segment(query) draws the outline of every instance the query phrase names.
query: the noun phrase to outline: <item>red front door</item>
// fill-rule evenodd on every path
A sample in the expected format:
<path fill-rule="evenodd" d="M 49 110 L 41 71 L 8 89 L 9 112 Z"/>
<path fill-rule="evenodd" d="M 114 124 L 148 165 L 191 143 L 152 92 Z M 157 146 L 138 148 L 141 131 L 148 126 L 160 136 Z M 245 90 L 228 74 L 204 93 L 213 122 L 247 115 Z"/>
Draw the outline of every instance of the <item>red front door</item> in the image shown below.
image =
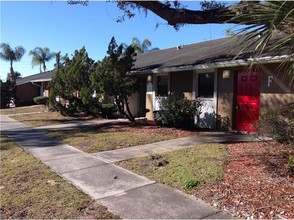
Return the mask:
<path fill-rule="evenodd" d="M 237 88 L 236 113 L 236 126 L 237 130 L 250 132 L 254 132 L 255 130 L 252 124 L 259 119 L 260 94 L 260 73 L 254 72 L 243 72 L 238 74 Z"/>

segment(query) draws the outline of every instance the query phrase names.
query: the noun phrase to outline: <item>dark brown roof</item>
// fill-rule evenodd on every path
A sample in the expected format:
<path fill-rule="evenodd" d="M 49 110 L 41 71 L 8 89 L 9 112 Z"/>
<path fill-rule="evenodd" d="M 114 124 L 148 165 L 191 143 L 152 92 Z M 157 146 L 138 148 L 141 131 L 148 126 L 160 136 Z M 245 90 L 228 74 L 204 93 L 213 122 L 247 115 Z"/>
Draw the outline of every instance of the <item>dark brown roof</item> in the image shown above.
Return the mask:
<path fill-rule="evenodd" d="M 55 70 L 50 70 L 52 71 L 48 71 L 32 75 L 26 77 L 20 78 L 16 80 L 16 85 L 21 85 L 26 83 L 35 82 L 50 81 L 53 76 L 54 76 L 56 72 Z"/>
<path fill-rule="evenodd" d="M 138 53 L 135 65 L 132 70 L 132 72 L 143 72 L 158 71 L 162 71 L 166 68 L 181 68 L 192 67 L 197 65 L 206 64 L 213 64 L 219 62 L 230 61 L 234 59 L 238 55 L 241 50 L 240 37 L 228 37 L 224 38 L 186 45 L 166 49 L 139 54 Z M 246 60 L 253 54 L 253 50 L 248 49 L 246 52 L 238 56 L 238 59 Z M 282 55 L 277 53 L 276 52 L 275 56 Z M 271 54 L 265 54 L 268 56 Z"/>

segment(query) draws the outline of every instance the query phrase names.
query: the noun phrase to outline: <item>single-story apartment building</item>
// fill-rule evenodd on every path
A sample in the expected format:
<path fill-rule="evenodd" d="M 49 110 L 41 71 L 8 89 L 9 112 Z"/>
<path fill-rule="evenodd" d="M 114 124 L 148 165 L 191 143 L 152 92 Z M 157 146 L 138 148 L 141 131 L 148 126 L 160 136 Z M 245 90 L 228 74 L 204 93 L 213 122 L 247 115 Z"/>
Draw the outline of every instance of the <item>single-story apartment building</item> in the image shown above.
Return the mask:
<path fill-rule="evenodd" d="M 260 58 L 252 58 L 254 48 L 240 54 L 241 48 L 239 37 L 228 37 L 186 45 L 181 45 L 176 47 L 138 54 L 131 73 L 141 78 L 143 82 L 139 91 L 130 98 L 130 109 L 134 115 L 145 108 L 150 110 L 146 115 L 147 119 L 154 120 L 154 111 L 160 110 L 161 99 L 165 99 L 174 94 L 179 94 L 189 99 L 200 99 L 203 104 L 201 116 L 196 120 L 198 127 L 216 129 L 218 118 L 224 119 L 231 128 L 242 131 L 254 131 L 250 124 L 259 119 L 260 114 L 294 102 L 294 83 L 289 79 L 293 78 L 294 73 L 285 74 L 285 66 L 280 64 L 294 52 L 287 49 L 282 51 L 265 51 Z M 17 80 L 17 94 L 18 98 L 16 106 L 32 101 L 34 97 L 40 95 L 49 96 L 48 84 L 55 72 L 54 70 L 22 78 Z M 288 62 L 293 63 L 293 59 Z"/>
<path fill-rule="evenodd" d="M 268 111 L 294 102 L 294 89 L 293 84 L 290 79 L 290 74 L 293 78 L 294 73 L 286 74 L 285 69 L 281 64 L 289 56 L 289 51 L 265 52 L 263 56 L 259 58 L 251 58 L 252 51 L 248 50 L 240 55 L 236 58 L 241 49 L 240 42 L 238 37 L 228 37 L 219 39 L 186 45 L 182 45 L 167 49 L 138 54 L 132 73 L 142 78 L 145 84 L 138 94 L 134 95 L 131 100 L 132 111 L 136 112 L 143 108 L 151 110 L 146 115 L 147 119 L 154 120 L 154 111 L 160 110 L 160 104 L 161 100 L 166 98 L 173 94 L 181 94 L 190 99 L 199 99 L 203 102 L 202 112 L 197 123 L 199 127 L 206 128 L 216 128 L 217 117 L 225 119 L 233 129 L 250 132 L 254 130 L 251 125 L 254 121 L 258 120 L 260 115 Z M 250 69 L 248 67 L 253 64 Z"/>
<path fill-rule="evenodd" d="M 56 71 L 54 70 L 50 70 L 52 71 L 48 71 L 21 78 L 17 79 L 16 82 L 17 89 L 16 94 L 17 98 L 15 101 L 15 107 L 31 104 L 33 103 L 33 98 L 37 96 L 49 96 L 49 91 L 50 91 L 48 86 L 49 82 L 52 78 L 54 75 Z"/>

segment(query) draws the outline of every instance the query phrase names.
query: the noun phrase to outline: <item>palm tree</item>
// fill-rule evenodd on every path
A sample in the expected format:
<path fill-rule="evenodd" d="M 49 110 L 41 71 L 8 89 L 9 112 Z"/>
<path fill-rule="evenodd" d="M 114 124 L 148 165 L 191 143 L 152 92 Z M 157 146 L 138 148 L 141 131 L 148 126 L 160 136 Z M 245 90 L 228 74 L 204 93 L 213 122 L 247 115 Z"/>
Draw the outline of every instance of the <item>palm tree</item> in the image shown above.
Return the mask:
<path fill-rule="evenodd" d="M 255 4 L 251 9 L 250 13 L 242 13 L 234 17 L 229 21 L 235 21 L 242 25 L 246 23 L 246 21 L 250 20 L 254 20 L 256 24 L 249 25 L 239 30 L 238 34 L 241 34 L 244 49 L 240 52 L 246 51 L 247 48 L 253 47 L 255 50 L 255 57 L 261 56 L 265 50 L 271 51 L 282 50 L 286 49 L 290 51 L 289 56 L 282 64 L 286 66 L 287 72 L 294 82 L 294 65 L 290 62 L 294 57 L 294 2 L 289 0 L 284 1 L 267 1 Z"/>
<path fill-rule="evenodd" d="M 9 44 L 7 43 L 1 43 L 0 47 L 2 50 L 0 53 L 0 58 L 6 61 L 10 62 L 10 73 L 12 76 L 14 72 L 13 67 L 13 62 L 17 62 L 21 60 L 21 59 L 25 53 L 25 49 L 21 46 L 15 47 L 15 49 L 11 48 Z"/>
<path fill-rule="evenodd" d="M 48 62 L 55 57 L 56 53 L 52 52 L 50 52 L 50 49 L 46 47 L 45 48 L 37 47 L 35 49 L 30 51 L 29 54 L 30 55 L 32 55 L 32 67 L 37 66 L 35 65 L 40 65 L 40 72 L 42 72 L 42 65 L 43 67 L 43 71 L 46 71 L 46 62 Z"/>
<path fill-rule="evenodd" d="M 152 44 L 150 40 L 148 39 L 144 39 L 142 43 L 137 37 L 134 37 L 132 40 L 132 46 L 134 47 L 135 51 L 135 52 L 140 53 L 148 52 L 158 50 L 160 49 L 156 47 L 157 48 L 151 48 L 150 50 L 150 48 Z"/>

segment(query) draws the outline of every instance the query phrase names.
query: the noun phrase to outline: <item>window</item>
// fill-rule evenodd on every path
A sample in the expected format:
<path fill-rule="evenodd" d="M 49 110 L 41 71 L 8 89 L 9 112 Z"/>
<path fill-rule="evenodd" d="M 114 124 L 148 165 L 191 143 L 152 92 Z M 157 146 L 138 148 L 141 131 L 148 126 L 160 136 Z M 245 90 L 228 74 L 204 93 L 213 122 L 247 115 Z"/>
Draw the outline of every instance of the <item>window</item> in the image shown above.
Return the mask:
<path fill-rule="evenodd" d="M 157 79 L 157 96 L 168 96 L 168 77 L 166 76 L 158 76 Z"/>
<path fill-rule="evenodd" d="M 213 98 L 214 90 L 214 73 L 207 73 L 203 74 L 199 74 L 198 89 L 198 97 L 209 98 Z"/>

